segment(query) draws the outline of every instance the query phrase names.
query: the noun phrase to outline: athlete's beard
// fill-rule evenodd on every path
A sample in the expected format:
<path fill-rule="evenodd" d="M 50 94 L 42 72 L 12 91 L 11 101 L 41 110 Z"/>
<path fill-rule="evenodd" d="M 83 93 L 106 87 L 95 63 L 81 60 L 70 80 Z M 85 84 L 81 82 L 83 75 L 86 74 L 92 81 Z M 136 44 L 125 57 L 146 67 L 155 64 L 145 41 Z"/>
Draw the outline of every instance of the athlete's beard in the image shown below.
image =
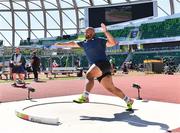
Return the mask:
<path fill-rule="evenodd" d="M 95 35 L 89 34 L 91 35 L 87 35 L 84 37 L 88 40 L 92 39 L 94 36 Z"/>

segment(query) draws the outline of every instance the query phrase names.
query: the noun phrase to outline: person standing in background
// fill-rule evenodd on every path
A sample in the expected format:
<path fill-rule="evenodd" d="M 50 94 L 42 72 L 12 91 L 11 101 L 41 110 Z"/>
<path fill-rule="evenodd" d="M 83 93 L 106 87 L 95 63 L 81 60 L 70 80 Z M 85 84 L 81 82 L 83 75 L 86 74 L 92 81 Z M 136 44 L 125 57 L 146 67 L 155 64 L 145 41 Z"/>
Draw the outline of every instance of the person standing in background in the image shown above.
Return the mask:
<path fill-rule="evenodd" d="M 20 52 L 20 48 L 15 48 L 15 54 L 12 55 L 11 62 L 10 60 L 11 66 L 9 67 L 13 68 L 10 70 L 12 71 L 12 75 L 14 83 L 11 85 L 15 86 L 17 85 L 16 82 L 17 84 L 16 79 L 16 78 L 17 73 L 20 81 L 19 83 L 26 85 L 25 84 L 24 80 L 25 74 L 25 70 L 24 68 L 26 67 L 24 67 L 26 63 L 26 61 L 24 57 Z"/>
<path fill-rule="evenodd" d="M 38 80 L 38 72 L 40 72 L 40 59 L 37 55 L 36 51 L 33 51 L 33 54 L 31 60 L 31 64 L 34 76 L 34 81 L 37 82 Z"/>

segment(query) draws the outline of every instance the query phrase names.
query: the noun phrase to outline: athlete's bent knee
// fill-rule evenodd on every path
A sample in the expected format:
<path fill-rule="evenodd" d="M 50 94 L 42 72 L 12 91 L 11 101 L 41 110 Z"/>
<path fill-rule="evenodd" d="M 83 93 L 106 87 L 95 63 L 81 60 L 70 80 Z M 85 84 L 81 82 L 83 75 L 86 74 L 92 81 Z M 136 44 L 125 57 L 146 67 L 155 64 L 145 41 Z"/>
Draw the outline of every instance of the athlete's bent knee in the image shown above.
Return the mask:
<path fill-rule="evenodd" d="M 86 79 L 91 80 L 93 80 L 93 76 L 89 73 L 86 74 Z"/>

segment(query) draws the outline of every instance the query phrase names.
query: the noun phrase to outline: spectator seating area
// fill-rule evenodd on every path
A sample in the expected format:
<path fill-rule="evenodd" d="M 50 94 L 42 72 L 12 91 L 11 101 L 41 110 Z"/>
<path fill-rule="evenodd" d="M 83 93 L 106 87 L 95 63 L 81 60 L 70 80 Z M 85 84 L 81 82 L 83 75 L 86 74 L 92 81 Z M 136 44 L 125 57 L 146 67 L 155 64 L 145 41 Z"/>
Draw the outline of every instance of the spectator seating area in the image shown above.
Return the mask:
<path fill-rule="evenodd" d="M 142 24 L 139 28 L 141 32 L 141 38 L 139 39 L 145 39 L 156 38 L 171 37 L 180 36 L 180 18 L 175 18 L 171 19 L 168 19 L 162 22 L 157 22 Z"/>
<path fill-rule="evenodd" d="M 139 29 L 140 35 L 138 36 L 140 40 L 141 39 L 149 39 L 156 38 L 173 37 L 180 36 L 180 18 L 169 18 L 163 21 L 160 21 L 148 23 L 143 23 L 139 25 L 141 26 L 134 26 L 126 27 L 122 29 L 113 30 L 109 30 L 110 33 L 119 41 L 126 41 L 130 39 L 131 37 L 130 35 L 132 30 L 135 29 Z M 105 37 L 103 33 L 98 33 L 97 36 Z"/>
<path fill-rule="evenodd" d="M 160 51 L 143 51 L 133 52 L 133 61 L 132 59 L 133 64 L 142 64 L 144 60 L 151 59 L 161 59 L 169 57 L 170 58 L 174 58 L 174 59 L 176 63 L 176 65 L 180 64 L 180 50 L 178 51 L 176 50 L 172 51 L 162 50 Z"/>
<path fill-rule="evenodd" d="M 58 42 L 64 42 L 72 40 L 75 40 L 79 37 L 75 34 L 73 35 L 64 35 L 61 37 L 62 36 L 53 37 L 45 38 L 37 39 L 33 39 L 27 38 L 27 40 L 21 40 L 20 42 L 20 46 L 27 46 L 36 45 L 48 48 L 48 46 L 49 46 Z"/>

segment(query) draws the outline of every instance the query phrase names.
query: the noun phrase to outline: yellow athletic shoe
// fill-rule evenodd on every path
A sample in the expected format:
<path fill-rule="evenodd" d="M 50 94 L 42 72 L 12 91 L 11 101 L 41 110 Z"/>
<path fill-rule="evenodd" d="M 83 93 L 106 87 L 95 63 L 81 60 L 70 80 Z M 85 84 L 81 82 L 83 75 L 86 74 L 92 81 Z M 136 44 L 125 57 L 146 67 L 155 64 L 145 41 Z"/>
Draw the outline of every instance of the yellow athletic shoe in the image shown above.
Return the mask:
<path fill-rule="evenodd" d="M 132 106 L 134 102 L 134 100 L 130 99 L 128 103 L 127 104 L 127 109 L 125 110 L 129 111 L 132 111 Z"/>
<path fill-rule="evenodd" d="M 82 94 L 81 97 L 76 100 L 73 100 L 73 102 L 81 104 L 82 103 L 88 103 L 89 102 L 89 98 L 88 97 L 84 97 Z"/>

